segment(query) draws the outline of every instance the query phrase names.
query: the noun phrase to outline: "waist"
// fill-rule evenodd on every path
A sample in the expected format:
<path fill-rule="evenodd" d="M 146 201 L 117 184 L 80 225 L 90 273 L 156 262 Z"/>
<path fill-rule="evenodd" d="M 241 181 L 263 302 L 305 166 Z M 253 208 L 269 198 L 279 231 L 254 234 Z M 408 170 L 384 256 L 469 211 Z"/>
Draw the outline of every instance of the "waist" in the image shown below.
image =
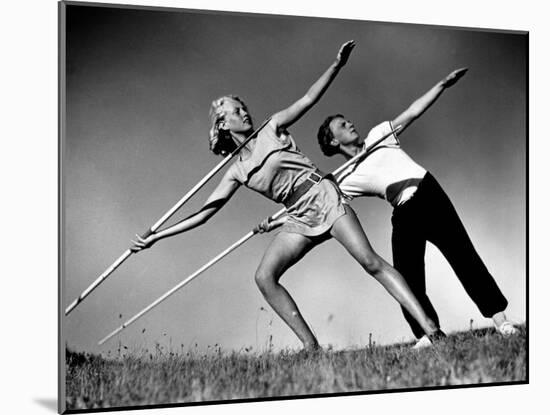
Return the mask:
<path fill-rule="evenodd" d="M 386 188 L 385 194 L 385 198 L 394 208 L 403 205 L 415 195 L 421 182 L 423 181 L 424 177 L 419 178 L 414 178 L 408 179 L 393 183 Z"/>
<path fill-rule="evenodd" d="M 394 213 L 398 212 L 414 205 L 416 200 L 421 199 L 426 187 L 430 187 L 431 182 L 435 181 L 435 178 L 431 175 L 429 171 L 427 171 L 424 177 L 420 179 L 416 186 L 415 190 L 408 197 L 401 201 L 402 202 L 394 206 Z"/>
<path fill-rule="evenodd" d="M 303 196 L 314 186 L 318 184 L 324 179 L 330 180 L 336 182 L 332 174 L 326 174 L 317 168 L 312 172 L 308 175 L 304 181 L 294 188 L 287 198 L 283 202 L 283 203 L 287 209 L 293 205 Z"/>

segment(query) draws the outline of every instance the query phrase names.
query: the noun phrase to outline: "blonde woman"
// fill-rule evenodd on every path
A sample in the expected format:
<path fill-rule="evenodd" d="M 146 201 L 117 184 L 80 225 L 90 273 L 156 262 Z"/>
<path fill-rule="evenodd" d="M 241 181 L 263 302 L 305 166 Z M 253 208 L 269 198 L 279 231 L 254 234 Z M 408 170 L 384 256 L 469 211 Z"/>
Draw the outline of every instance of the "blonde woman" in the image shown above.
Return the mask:
<path fill-rule="evenodd" d="M 299 150 L 287 129 L 297 121 L 319 100 L 346 62 L 355 45 L 352 40 L 342 45 L 334 62 L 310 88 L 304 96 L 287 108 L 272 115 L 267 125 L 242 150 L 201 209 L 190 217 L 168 228 L 143 239 L 139 237 L 131 249 L 136 252 L 149 247 L 161 239 L 187 231 L 203 224 L 221 209 L 242 184 L 276 202 L 284 204 L 287 209 L 287 215 L 275 221 L 264 220 L 257 230 L 264 233 L 280 226 L 280 231 L 265 251 L 255 274 L 255 281 L 266 300 L 275 311 L 295 333 L 306 349 L 318 349 L 319 344 L 288 291 L 279 282 L 284 272 L 301 259 L 307 252 L 327 239 L 336 238 L 367 272 L 379 281 L 394 298 L 413 315 L 426 334 L 436 338 L 444 336 L 423 310 L 400 274 L 374 252 L 353 210 L 343 203 L 341 194 L 335 183 L 318 170 L 314 164 Z M 253 130 L 252 121 L 248 108 L 241 99 L 235 96 L 225 96 L 213 101 L 211 110 L 212 126 L 210 133 L 210 148 L 214 153 L 224 155 L 236 148 Z"/>

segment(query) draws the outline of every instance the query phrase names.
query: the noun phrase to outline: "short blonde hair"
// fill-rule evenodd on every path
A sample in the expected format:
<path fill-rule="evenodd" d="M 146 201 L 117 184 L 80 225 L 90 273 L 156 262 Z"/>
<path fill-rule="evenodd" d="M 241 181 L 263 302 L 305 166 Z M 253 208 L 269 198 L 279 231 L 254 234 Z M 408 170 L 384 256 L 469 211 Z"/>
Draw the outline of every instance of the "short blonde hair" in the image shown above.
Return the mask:
<path fill-rule="evenodd" d="M 242 99 L 235 95 L 225 95 L 212 101 L 209 113 L 211 120 L 212 126 L 209 132 L 209 149 L 215 154 L 224 156 L 232 152 L 237 146 L 228 134 L 226 130 L 221 129 L 220 126 L 224 120 L 224 112 L 222 111 L 222 107 L 225 101 L 232 100 L 241 104 L 248 113 L 247 107 Z"/>

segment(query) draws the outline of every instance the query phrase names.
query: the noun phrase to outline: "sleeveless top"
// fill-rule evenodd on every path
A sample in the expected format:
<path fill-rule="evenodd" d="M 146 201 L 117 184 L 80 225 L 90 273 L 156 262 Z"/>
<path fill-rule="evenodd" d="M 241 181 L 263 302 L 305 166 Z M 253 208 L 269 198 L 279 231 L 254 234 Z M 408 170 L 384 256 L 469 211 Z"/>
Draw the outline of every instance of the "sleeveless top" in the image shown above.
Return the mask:
<path fill-rule="evenodd" d="M 287 199 L 294 189 L 304 181 L 317 168 L 298 148 L 293 138 L 286 130 L 281 130 L 278 135 L 270 122 L 259 133 L 255 140 L 255 146 L 245 159 L 241 156 L 229 167 L 231 176 L 240 183 L 274 201 L 280 203 Z M 298 233 L 309 236 L 319 235 L 327 231 L 332 225 L 336 219 L 345 213 L 340 194 L 335 184 L 327 180 L 324 180 L 314 186 L 292 206 L 288 210 L 288 219 L 282 227 L 283 231 Z"/>

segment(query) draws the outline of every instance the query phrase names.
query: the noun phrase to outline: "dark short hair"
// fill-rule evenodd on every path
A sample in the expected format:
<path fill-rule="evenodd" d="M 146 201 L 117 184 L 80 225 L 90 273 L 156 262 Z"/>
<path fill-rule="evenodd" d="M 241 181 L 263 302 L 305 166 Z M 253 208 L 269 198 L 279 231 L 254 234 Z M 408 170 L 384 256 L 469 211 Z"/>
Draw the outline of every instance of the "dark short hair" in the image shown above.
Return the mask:
<path fill-rule="evenodd" d="M 338 154 L 338 149 L 330 142 L 335 138 L 330 128 L 330 124 L 334 118 L 346 118 L 341 114 L 335 114 L 327 117 L 324 121 L 319 128 L 317 136 L 319 144 L 324 155 L 329 156 L 329 157 Z"/>

